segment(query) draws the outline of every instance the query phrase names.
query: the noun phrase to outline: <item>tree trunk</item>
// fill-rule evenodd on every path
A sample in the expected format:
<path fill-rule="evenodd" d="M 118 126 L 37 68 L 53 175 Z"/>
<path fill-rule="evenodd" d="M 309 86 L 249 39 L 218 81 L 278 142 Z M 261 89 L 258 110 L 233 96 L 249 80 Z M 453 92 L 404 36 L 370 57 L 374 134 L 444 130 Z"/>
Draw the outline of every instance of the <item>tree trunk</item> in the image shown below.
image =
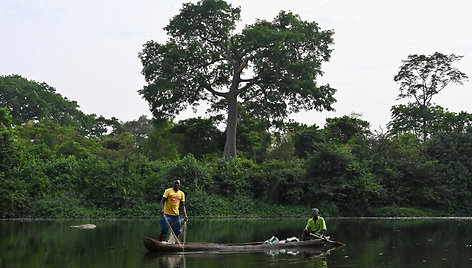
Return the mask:
<path fill-rule="evenodd" d="M 228 99 L 228 112 L 226 132 L 226 140 L 224 150 L 224 157 L 226 161 L 232 158 L 236 157 L 236 144 L 237 122 L 238 113 L 237 108 L 237 94 L 230 93 Z"/>
<path fill-rule="evenodd" d="M 423 100 L 423 104 L 421 108 L 422 118 L 422 133 L 423 143 L 425 143 L 427 139 L 428 133 L 428 127 L 427 125 L 430 119 L 429 116 L 428 112 L 428 108 L 426 105 L 426 100 Z"/>

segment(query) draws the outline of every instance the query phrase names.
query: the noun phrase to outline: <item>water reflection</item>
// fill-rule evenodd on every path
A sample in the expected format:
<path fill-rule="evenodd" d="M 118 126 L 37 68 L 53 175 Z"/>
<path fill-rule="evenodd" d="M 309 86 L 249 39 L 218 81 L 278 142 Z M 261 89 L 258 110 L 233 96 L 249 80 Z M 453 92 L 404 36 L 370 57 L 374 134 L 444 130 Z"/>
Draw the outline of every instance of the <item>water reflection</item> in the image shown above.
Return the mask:
<path fill-rule="evenodd" d="M 180 254 L 165 254 L 148 251 L 144 256 L 144 263 L 150 265 L 148 264 L 158 265 L 158 267 L 167 268 L 175 268 L 186 267 L 185 262 L 185 255 L 184 253 Z"/>
<path fill-rule="evenodd" d="M 291 263 L 305 263 L 306 267 L 321 268 L 328 267 L 326 256 L 335 248 L 325 250 L 307 249 L 280 249 L 268 250 L 257 252 L 193 252 L 171 253 L 162 253 L 150 251 L 146 252 L 143 258 L 143 264 L 153 266 L 151 267 L 170 268 L 205 267 L 249 267 L 258 266 L 265 267 L 271 263 L 279 265 L 284 262 Z"/>
<path fill-rule="evenodd" d="M 329 220 L 329 233 L 333 239 L 345 243 L 344 247 L 327 252 L 306 252 L 297 250 L 264 252 L 209 253 L 158 255 L 147 252 L 143 245 L 142 238 L 147 236 L 157 237 L 159 233 L 159 220 L 95 220 L 96 229 L 86 230 L 69 227 L 85 223 L 79 220 L 67 221 L 0 221 L 0 267 L 190 267 L 289 267 L 429 267 L 472 267 L 472 219 L 333 219 Z M 272 236 L 289 237 L 299 234 L 306 223 L 305 219 L 230 219 L 226 220 L 191 220 L 188 226 L 187 242 L 237 243 L 241 242 L 264 241 Z"/>

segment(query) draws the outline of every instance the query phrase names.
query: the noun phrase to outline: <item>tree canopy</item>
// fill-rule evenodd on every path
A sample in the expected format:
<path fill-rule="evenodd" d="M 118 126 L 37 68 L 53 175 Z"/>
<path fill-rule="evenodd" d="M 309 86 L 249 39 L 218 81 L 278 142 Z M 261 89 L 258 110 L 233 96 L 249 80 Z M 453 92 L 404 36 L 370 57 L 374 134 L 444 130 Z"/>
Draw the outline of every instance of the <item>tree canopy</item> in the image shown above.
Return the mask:
<path fill-rule="evenodd" d="M 433 122 L 438 120 L 437 115 L 442 114 L 439 107 L 433 105 L 432 98 L 444 89 L 447 85 L 452 84 L 462 85 L 464 80 L 468 78 L 466 74 L 453 66 L 453 63 L 458 61 L 463 57 L 452 54 L 448 55 L 437 52 L 431 55 L 409 55 L 400 68 L 398 74 L 394 76 L 394 81 L 400 83 L 400 92 L 397 99 L 412 99 L 414 100 L 406 105 L 398 105 L 392 107 L 392 120 L 388 126 L 392 128 L 392 132 L 404 131 L 408 131 L 422 136 L 424 142 L 433 127 Z"/>
<path fill-rule="evenodd" d="M 108 132 L 108 127 L 116 128 L 120 125 L 116 118 L 107 119 L 102 116 L 98 117 L 94 114 L 88 115 L 79 110 L 79 106 L 76 101 L 71 101 L 57 93 L 55 88 L 43 82 L 39 83 L 35 81 L 29 80 L 19 75 L 11 75 L 7 76 L 0 76 L 0 107 L 7 107 L 11 116 L 13 125 L 20 125 L 29 121 L 38 121 L 44 119 L 55 120 L 62 125 L 67 125 L 75 127 L 83 133 L 90 135 L 100 135 Z"/>
<path fill-rule="evenodd" d="M 140 92 L 149 104 L 155 118 L 170 118 L 190 106 L 195 107 L 202 101 L 210 102 L 213 112 L 223 111 L 227 114 L 226 139 L 224 154 L 226 159 L 234 157 L 236 153 L 236 134 L 239 102 L 254 117 L 267 121 L 269 126 L 276 126 L 290 113 L 302 110 L 334 110 L 331 106 L 335 101 L 334 96 L 335 90 L 328 85 L 318 85 L 317 80 L 323 73 L 322 64 L 330 59 L 333 30 L 321 30 L 316 22 L 302 21 L 299 16 L 290 12 L 281 11 L 272 21 L 258 20 L 237 33 L 236 26 L 240 19 L 240 10 L 221 0 L 203 0 L 197 3 L 186 3 L 181 10 L 165 28 L 170 39 L 164 44 L 153 41 L 147 42 L 139 56 L 143 65 L 142 73 L 145 77 L 147 84 Z"/>

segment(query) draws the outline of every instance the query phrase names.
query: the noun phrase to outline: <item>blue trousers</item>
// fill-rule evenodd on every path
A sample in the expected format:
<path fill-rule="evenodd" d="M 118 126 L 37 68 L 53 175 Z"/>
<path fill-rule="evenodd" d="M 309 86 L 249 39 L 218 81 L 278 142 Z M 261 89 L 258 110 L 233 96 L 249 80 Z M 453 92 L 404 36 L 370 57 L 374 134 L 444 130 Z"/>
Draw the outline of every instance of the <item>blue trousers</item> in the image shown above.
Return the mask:
<path fill-rule="evenodd" d="M 180 217 L 179 215 L 176 216 L 164 214 L 161 218 L 161 233 L 167 234 L 169 230 L 168 231 L 168 226 L 167 222 L 168 222 L 175 234 L 175 235 L 179 235 L 180 233 L 181 226 Z M 167 221 L 166 220 L 167 217 Z"/>

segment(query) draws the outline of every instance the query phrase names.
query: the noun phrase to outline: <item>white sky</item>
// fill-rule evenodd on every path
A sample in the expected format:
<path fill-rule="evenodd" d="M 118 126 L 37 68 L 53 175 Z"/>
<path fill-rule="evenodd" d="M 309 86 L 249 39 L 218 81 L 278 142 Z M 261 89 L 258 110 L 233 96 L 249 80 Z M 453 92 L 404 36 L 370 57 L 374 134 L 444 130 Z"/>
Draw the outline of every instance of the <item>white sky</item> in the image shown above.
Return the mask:
<path fill-rule="evenodd" d="M 88 114 L 95 113 L 109 118 L 113 116 L 123 121 L 136 120 L 141 115 L 150 115 L 148 105 L 137 92 L 145 83 L 141 73 L 142 66 L 137 56 L 145 42 L 152 40 L 164 43 L 168 37 L 163 29 L 186 1 L 171 0 L 0 0 L 0 75 L 18 74 L 28 79 L 47 83 L 63 96 L 78 102 L 82 111 Z M 361 119 L 370 122 L 373 130 L 386 130 L 385 126 L 390 120 L 390 107 L 401 102 L 396 100 L 399 86 L 392 79 L 405 58 L 410 54 L 431 54 L 437 52 L 466 56 L 455 66 L 472 78 L 472 36 L 470 28 L 472 24 L 472 0 L 297 0 L 227 0 L 234 6 L 240 6 L 242 18 L 241 25 L 252 24 L 256 18 L 271 20 L 282 10 L 291 11 L 300 15 L 303 20 L 315 21 L 324 29 L 335 30 L 333 51 L 331 61 L 323 66 L 326 75 L 320 80 L 321 84 L 329 83 L 332 87 L 337 88 L 335 112 L 305 112 L 291 116 L 298 122 L 323 126 L 326 118 L 348 115 L 353 112 L 362 114 Z M 461 86 L 450 85 L 432 101 L 454 112 L 464 111 L 472 113 L 472 84 L 468 82 Z M 189 112 L 176 118 L 196 116 Z"/>

